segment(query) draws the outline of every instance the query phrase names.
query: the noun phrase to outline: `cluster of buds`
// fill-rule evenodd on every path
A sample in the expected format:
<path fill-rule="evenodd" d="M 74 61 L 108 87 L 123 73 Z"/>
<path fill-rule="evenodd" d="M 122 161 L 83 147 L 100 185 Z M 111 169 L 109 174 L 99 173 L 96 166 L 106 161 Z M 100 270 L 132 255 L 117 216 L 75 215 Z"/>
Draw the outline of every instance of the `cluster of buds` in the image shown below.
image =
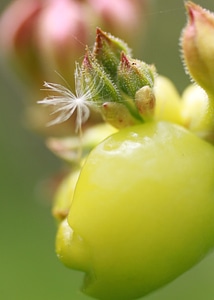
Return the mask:
<path fill-rule="evenodd" d="M 92 52 L 87 49 L 82 66 L 83 79 L 85 83 L 90 82 L 99 87 L 97 94 L 94 100 L 100 106 L 102 114 L 105 120 L 113 125 L 117 128 L 121 128 L 127 126 L 143 122 L 153 114 L 155 99 L 153 91 L 155 71 L 155 68 L 139 60 L 133 59 L 131 56 L 131 52 L 127 45 L 121 40 L 112 36 L 104 32 L 98 28 L 97 31 L 95 46 Z"/>
<path fill-rule="evenodd" d="M 89 117 L 91 108 L 99 111 L 105 120 L 116 128 L 120 128 L 144 122 L 153 116 L 155 104 L 155 98 L 153 90 L 155 74 L 155 70 L 154 66 L 132 58 L 130 49 L 123 41 L 97 28 L 96 41 L 92 52 L 87 47 L 81 68 L 77 63 L 75 75 L 75 85 L 76 95 L 58 84 L 46 83 L 46 87 L 51 91 L 61 94 L 60 96 L 50 96 L 39 102 L 43 104 L 57 106 L 56 113 L 61 113 L 50 124 L 54 124 L 62 122 L 68 119 L 75 111 L 77 112 L 76 121 L 76 131 L 80 131 L 82 125 Z"/>

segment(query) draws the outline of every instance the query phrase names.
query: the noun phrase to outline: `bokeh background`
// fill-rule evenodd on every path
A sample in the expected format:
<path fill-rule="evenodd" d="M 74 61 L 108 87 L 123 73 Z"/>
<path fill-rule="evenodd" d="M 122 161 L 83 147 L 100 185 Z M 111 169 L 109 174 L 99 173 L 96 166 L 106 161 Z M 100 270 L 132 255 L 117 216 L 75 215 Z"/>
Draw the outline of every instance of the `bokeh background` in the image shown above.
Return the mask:
<path fill-rule="evenodd" d="M 57 260 L 54 249 L 56 227 L 51 215 L 49 197 L 42 193 L 44 183 L 52 175 L 58 172 L 61 163 L 46 149 L 43 139 L 34 133 L 27 130 L 23 124 L 23 105 L 22 101 L 23 91 L 13 73 L 1 61 L 0 68 L 0 197 L 0 299 L 5 300 L 36 300 L 41 299 L 60 300 L 85 300 L 90 299 L 79 292 L 83 275 L 78 272 L 72 271 L 66 268 Z M 148 15 L 147 32 L 141 42 L 141 50 L 138 57 L 149 63 L 155 63 L 158 72 L 171 78 L 181 92 L 189 82 L 189 78 L 184 72 L 181 61 L 179 47 L 179 41 L 180 33 L 186 21 L 185 11 L 182 0 L 173 1 L 169 0 L 147 0 L 152 3 Z M 214 300 L 214 254 L 211 254 L 198 265 L 164 288 L 144 298 L 146 300 L 203 300 Z M 197 3 L 214 11 L 214 0 L 198 0 Z M 9 1 L 0 1 L 0 10 L 2 10 Z"/>

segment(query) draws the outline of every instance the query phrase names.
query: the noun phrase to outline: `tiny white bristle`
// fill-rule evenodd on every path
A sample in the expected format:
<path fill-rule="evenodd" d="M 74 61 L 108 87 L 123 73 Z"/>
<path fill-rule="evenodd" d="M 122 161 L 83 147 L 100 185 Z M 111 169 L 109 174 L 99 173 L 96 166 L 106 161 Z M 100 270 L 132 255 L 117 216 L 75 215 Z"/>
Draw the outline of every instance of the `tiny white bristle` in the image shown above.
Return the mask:
<path fill-rule="evenodd" d="M 84 88 L 81 82 L 82 75 L 82 71 L 78 63 L 76 63 L 75 74 L 74 72 L 75 82 L 75 94 L 70 90 L 64 86 L 56 83 L 44 82 L 44 86 L 46 91 L 52 92 L 58 95 L 51 95 L 36 103 L 47 105 L 56 106 L 57 108 L 51 114 L 59 113 L 59 115 L 53 120 L 46 125 L 49 126 L 61 123 L 67 120 L 76 112 L 76 132 L 81 131 L 82 124 L 86 122 L 90 115 L 90 107 L 94 104 L 93 99 L 99 92 L 101 87 L 99 83 L 97 86 L 97 77 Z"/>

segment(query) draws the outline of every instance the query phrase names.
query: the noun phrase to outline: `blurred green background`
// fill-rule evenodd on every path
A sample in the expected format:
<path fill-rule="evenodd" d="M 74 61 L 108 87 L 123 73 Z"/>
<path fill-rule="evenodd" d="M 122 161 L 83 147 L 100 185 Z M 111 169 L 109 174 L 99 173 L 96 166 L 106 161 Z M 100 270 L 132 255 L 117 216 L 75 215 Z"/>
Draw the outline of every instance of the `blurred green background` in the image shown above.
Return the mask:
<path fill-rule="evenodd" d="M 9 70 L 0 64 L 0 93 L 1 97 L 0 120 L 0 227 L 0 298 L 4 300 L 22 300 L 47 299 L 56 300 L 61 299 L 84 300 L 91 299 L 78 292 L 81 284 L 82 274 L 66 269 L 57 259 L 54 252 L 54 244 L 56 228 L 50 213 L 50 204 L 41 193 L 41 187 L 47 178 L 58 171 L 60 163 L 45 147 L 42 139 L 33 133 L 26 130 L 22 123 L 22 92 L 18 83 Z M 149 63 L 155 63 L 159 73 L 169 77 L 174 81 L 180 92 L 189 82 L 188 76 L 184 74 L 179 52 L 179 39 L 180 33 L 186 21 L 185 11 L 182 0 L 173 1 L 167 0 L 150 0 L 151 8 L 148 14 L 148 22 L 147 34 L 142 43 L 142 51 L 137 56 Z M 210 255 L 194 268 L 164 288 L 144 298 L 146 300 L 185 300 L 189 299 L 200 300 L 204 299 L 209 300 L 214 300 L 214 253 Z M 214 11 L 214 0 L 200 0 L 196 2 Z M 1 1 L 0 7 L 1 11 L 8 1 Z"/>

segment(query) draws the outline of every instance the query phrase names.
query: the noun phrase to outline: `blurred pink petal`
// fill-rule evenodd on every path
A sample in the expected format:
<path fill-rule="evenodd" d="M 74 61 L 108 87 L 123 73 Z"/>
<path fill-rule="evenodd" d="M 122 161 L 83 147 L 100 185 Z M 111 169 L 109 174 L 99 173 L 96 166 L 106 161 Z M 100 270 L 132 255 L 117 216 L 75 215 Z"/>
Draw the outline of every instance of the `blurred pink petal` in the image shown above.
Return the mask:
<path fill-rule="evenodd" d="M 12 2 L 9 7 L 5 10 L 0 19 L 0 43 L 2 50 L 7 51 L 13 51 L 15 48 L 22 47 L 26 44 L 31 37 L 32 32 L 35 24 L 36 19 L 42 7 L 42 1 L 34 0 L 17 0 Z"/>
<path fill-rule="evenodd" d="M 86 43 L 87 29 L 87 25 L 83 17 L 81 3 L 75 1 L 65 0 L 55 0 L 51 1 L 51 5 L 47 5 L 43 10 L 40 15 L 38 19 L 37 36 L 38 34 L 38 45 L 45 49 L 54 50 L 63 51 L 68 50 L 65 48 L 72 46 L 76 43 L 75 38 L 78 38 L 84 44 Z"/>

